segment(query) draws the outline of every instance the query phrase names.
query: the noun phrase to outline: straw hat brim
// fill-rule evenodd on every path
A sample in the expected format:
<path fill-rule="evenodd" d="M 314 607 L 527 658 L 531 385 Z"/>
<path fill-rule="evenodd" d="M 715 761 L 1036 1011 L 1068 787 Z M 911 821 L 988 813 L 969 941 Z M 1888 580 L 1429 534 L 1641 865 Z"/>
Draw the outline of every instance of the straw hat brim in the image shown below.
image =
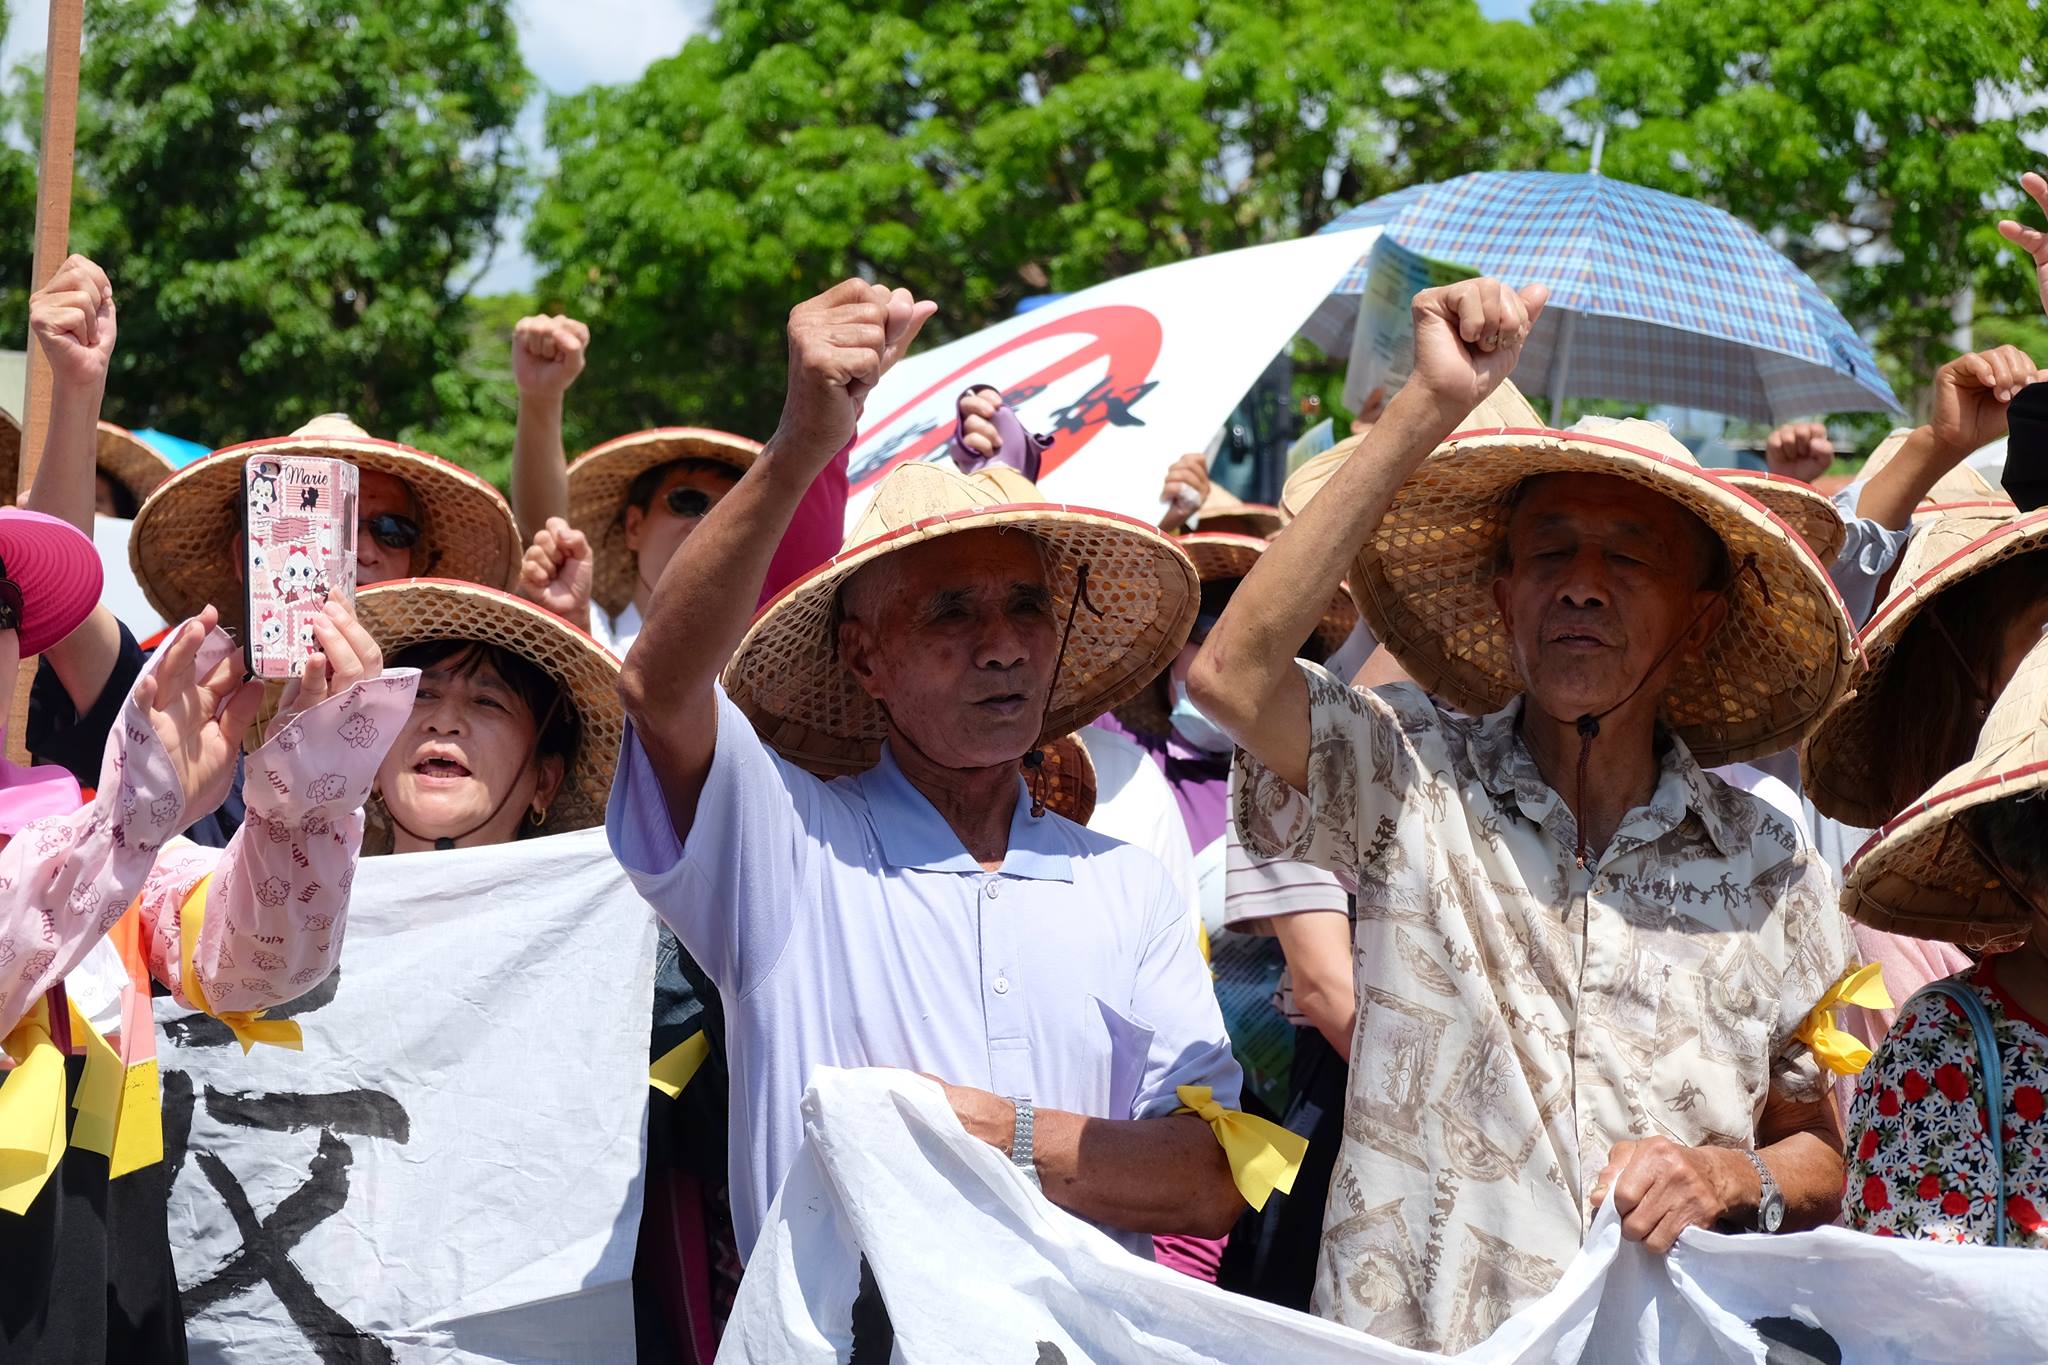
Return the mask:
<path fill-rule="evenodd" d="M 1200 583 L 1245 578 L 1271 543 L 1266 539 L 1219 532 L 1197 532 L 1179 538 L 1176 543 L 1193 560 Z M 1115 710 L 1117 721 L 1133 732 L 1148 735 L 1165 735 L 1170 728 L 1170 716 L 1160 697 L 1160 687 L 1148 685 Z M 1358 610 L 1341 584 L 1315 628 L 1314 635 L 1326 658 L 1342 646 L 1358 622 Z"/>
<path fill-rule="evenodd" d="M 1270 538 L 1284 526 L 1286 520 L 1279 508 L 1264 504 L 1243 503 L 1233 507 L 1221 508 L 1206 514 L 1198 514 L 1194 521 L 1194 532 L 1228 534 L 1264 538 Z"/>
<path fill-rule="evenodd" d="M 669 427 L 637 432 L 608 441 L 584 453 L 570 465 L 568 473 L 570 523 L 591 538 L 594 559 L 593 600 L 615 616 L 631 601 L 637 581 L 635 556 L 625 543 L 624 504 L 629 486 L 646 471 L 677 460 L 700 459 L 727 465 L 741 476 L 753 465 L 763 447 L 757 442 L 723 431 L 690 427 Z"/>
<path fill-rule="evenodd" d="M 1088 563 L 1087 606 L 1072 613 L 1072 627 L 1039 743 L 1073 732 L 1135 695 L 1171 660 L 1187 637 L 1199 606 L 1199 587 L 1193 563 L 1170 539 L 1143 522 L 1100 510 L 1045 503 L 974 507 L 932 515 L 850 547 L 788 588 L 761 611 L 724 671 L 724 688 L 766 742 L 792 762 L 824 777 L 864 771 L 876 762 L 889 729 L 882 708 L 860 688 L 837 654 L 838 592 L 860 569 L 888 554 L 964 532 L 993 529 L 1033 533 L 1049 549 L 1054 616 L 1063 629 L 1074 601 L 1077 565 Z"/>
<path fill-rule="evenodd" d="M 437 641 L 474 641 L 502 647 L 532 662 L 554 679 L 577 714 L 580 736 L 575 759 L 548 810 L 542 834 L 562 833 L 592 827 L 603 821 L 624 729 L 624 714 L 617 690 L 619 662 L 590 636 L 526 600 L 496 590 L 454 580 L 414 579 L 374 585 L 358 592 L 356 614 L 388 659 L 410 646 Z"/>
<path fill-rule="evenodd" d="M 96 460 L 99 472 L 123 487 L 138 507 L 176 472 L 171 462 L 156 449 L 127 429 L 102 420 L 98 425 Z"/>
<path fill-rule="evenodd" d="M 1832 500 L 1811 485 L 1798 480 L 1763 472 L 1740 471 L 1720 475 L 1725 481 L 1759 501 L 1801 537 L 1822 565 L 1832 565 L 1846 541 L 1847 527 Z"/>
<path fill-rule="evenodd" d="M 1723 540 L 1734 575 L 1727 618 L 1699 658 L 1679 662 L 1663 695 L 1661 713 L 1704 767 L 1781 751 L 1797 745 L 1846 687 L 1857 651 L 1849 619 L 1827 575 L 1792 529 L 1757 501 L 1689 462 L 1598 434 L 1491 429 L 1454 435 L 1411 475 L 1355 560 L 1349 586 L 1370 628 L 1417 683 L 1458 710 L 1485 715 L 1504 706 L 1524 688 L 1492 592 L 1512 492 L 1524 479 L 1548 473 L 1618 476 L 1659 493 L 1696 515 Z"/>
<path fill-rule="evenodd" d="M 2048 549 L 2048 510 L 2000 522 L 1890 594 L 1871 616 L 1860 637 L 1862 660 L 1847 692 L 1816 728 L 1801 754 L 1802 783 L 1818 811 L 1843 823 L 1868 828 L 1885 824 L 1894 814 L 1878 774 L 1891 748 L 1885 732 L 1904 718 L 1885 714 L 1884 682 L 1907 630 L 1934 601 L 1989 569 L 2023 555 Z"/>
<path fill-rule="evenodd" d="M 242 623 L 244 596 L 233 549 L 241 527 L 236 512 L 245 461 L 257 455 L 324 456 L 345 459 L 364 471 L 386 473 L 408 484 L 420 512 L 422 536 L 412 555 L 415 576 L 457 578 L 495 588 L 511 585 L 523 551 L 508 504 L 487 481 L 448 461 L 397 443 L 372 439 L 322 436 L 267 439 L 222 449 L 174 473 L 144 503 L 133 524 L 130 540 L 131 565 L 152 607 L 167 620 L 184 620 L 212 602 L 232 630 Z"/>
<path fill-rule="evenodd" d="M 1042 748 L 1043 760 L 1038 775 L 1026 772 L 1026 782 L 1037 784 L 1033 790 L 1041 792 L 1046 808 L 1079 825 L 1087 825 L 1095 810 L 1098 796 L 1098 778 L 1091 754 L 1080 733 L 1076 732 L 1054 740 Z"/>
<path fill-rule="evenodd" d="M 2033 738 L 2015 747 L 2022 751 L 1976 759 L 1943 779 L 1938 790 L 1880 829 L 1848 866 L 1841 906 L 1851 917 L 1883 932 L 1950 942 L 1975 951 L 2000 952 L 2020 946 L 2030 934 L 2030 908 L 1982 858 L 1955 822 L 1966 813 L 1989 804 L 2048 790 L 2048 747 Z"/>

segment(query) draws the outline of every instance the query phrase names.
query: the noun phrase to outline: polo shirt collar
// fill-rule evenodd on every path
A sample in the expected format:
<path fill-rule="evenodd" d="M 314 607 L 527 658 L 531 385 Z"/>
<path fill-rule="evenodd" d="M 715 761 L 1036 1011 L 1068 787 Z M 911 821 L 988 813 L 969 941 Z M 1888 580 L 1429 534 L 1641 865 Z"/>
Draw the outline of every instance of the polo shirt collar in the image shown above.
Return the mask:
<path fill-rule="evenodd" d="M 972 857 L 950 825 L 926 797 L 912 785 L 896 763 L 890 746 L 885 742 L 879 763 L 856 779 L 866 797 L 883 859 L 890 867 L 983 876 L 987 871 Z M 1028 788 L 1020 776 L 1006 855 L 1000 870 L 1001 875 L 1037 880 L 1072 882 L 1073 875 L 1066 841 L 1059 830 L 1060 818 L 1050 812 L 1034 818 Z"/>

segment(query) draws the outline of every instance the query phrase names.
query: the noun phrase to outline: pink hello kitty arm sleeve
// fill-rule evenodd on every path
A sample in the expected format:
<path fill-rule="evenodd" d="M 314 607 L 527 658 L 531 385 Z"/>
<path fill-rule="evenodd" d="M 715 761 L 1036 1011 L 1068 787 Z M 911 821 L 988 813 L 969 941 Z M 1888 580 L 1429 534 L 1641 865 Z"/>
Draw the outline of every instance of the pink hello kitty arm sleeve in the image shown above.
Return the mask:
<path fill-rule="evenodd" d="M 78 964 L 136 898 L 163 846 L 201 812 L 190 812 L 172 764 L 136 695 L 136 687 L 159 666 L 153 657 L 139 674 L 109 734 L 94 802 L 71 814 L 36 821 L 21 829 L 0 853 L 0 1036 L 13 1028 L 34 1002 Z M 200 646 L 196 663 L 202 674 L 237 649 L 227 633 L 215 629 Z"/>
<path fill-rule="evenodd" d="M 190 963 L 206 1005 L 217 1015 L 267 1008 L 301 996 L 329 974 L 337 960 L 364 822 L 362 809 L 380 765 L 410 712 L 419 673 L 408 668 L 362 682 L 289 721 L 246 759 L 243 792 L 248 817 L 224 850 L 183 846 L 166 852 L 144 890 L 141 911 L 151 971 L 188 1007 L 199 1007 L 186 983 L 182 919 L 188 899 L 205 878 L 204 914 Z"/>

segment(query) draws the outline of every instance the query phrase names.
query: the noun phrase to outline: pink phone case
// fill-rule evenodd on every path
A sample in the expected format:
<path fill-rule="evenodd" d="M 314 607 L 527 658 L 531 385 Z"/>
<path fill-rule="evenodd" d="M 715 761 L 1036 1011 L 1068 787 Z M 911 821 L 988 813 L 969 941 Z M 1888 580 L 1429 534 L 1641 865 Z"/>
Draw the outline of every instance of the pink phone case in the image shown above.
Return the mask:
<path fill-rule="evenodd" d="M 354 604 L 358 471 L 349 461 L 315 456 L 254 456 L 245 463 L 243 481 L 245 507 L 246 661 L 252 676 L 280 682 L 300 674 L 309 655 L 318 650 L 311 619 L 333 595 Z"/>

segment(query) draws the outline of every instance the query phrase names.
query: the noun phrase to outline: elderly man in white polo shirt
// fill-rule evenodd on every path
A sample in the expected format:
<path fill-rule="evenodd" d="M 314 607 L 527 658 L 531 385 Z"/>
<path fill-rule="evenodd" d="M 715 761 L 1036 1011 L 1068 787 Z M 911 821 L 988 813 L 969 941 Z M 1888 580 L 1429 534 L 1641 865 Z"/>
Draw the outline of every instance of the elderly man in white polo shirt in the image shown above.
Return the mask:
<path fill-rule="evenodd" d="M 1046 812 L 1032 790 L 1037 749 L 1136 692 L 1178 648 L 1197 606 L 1192 565 L 1155 529 L 1106 514 L 1004 503 L 986 485 L 931 464 L 892 473 L 845 552 L 786 591 L 747 628 L 757 589 L 803 489 L 851 436 L 864 397 L 934 309 L 908 295 L 849 280 L 791 313 L 789 393 L 779 428 L 748 472 L 668 562 L 620 683 L 631 723 L 608 818 L 612 847 L 642 890 L 720 987 L 730 1019 L 733 1214 L 742 1255 L 749 1253 L 802 1137 L 799 1101 L 816 1066 L 900 1066 L 938 1077 L 964 1127 L 1033 1172 L 1048 1197 L 1147 1256 L 1152 1233 L 1223 1234 L 1245 1202 L 1210 1123 L 1237 1104 L 1240 1078 L 1183 904 L 1156 859 Z"/>

